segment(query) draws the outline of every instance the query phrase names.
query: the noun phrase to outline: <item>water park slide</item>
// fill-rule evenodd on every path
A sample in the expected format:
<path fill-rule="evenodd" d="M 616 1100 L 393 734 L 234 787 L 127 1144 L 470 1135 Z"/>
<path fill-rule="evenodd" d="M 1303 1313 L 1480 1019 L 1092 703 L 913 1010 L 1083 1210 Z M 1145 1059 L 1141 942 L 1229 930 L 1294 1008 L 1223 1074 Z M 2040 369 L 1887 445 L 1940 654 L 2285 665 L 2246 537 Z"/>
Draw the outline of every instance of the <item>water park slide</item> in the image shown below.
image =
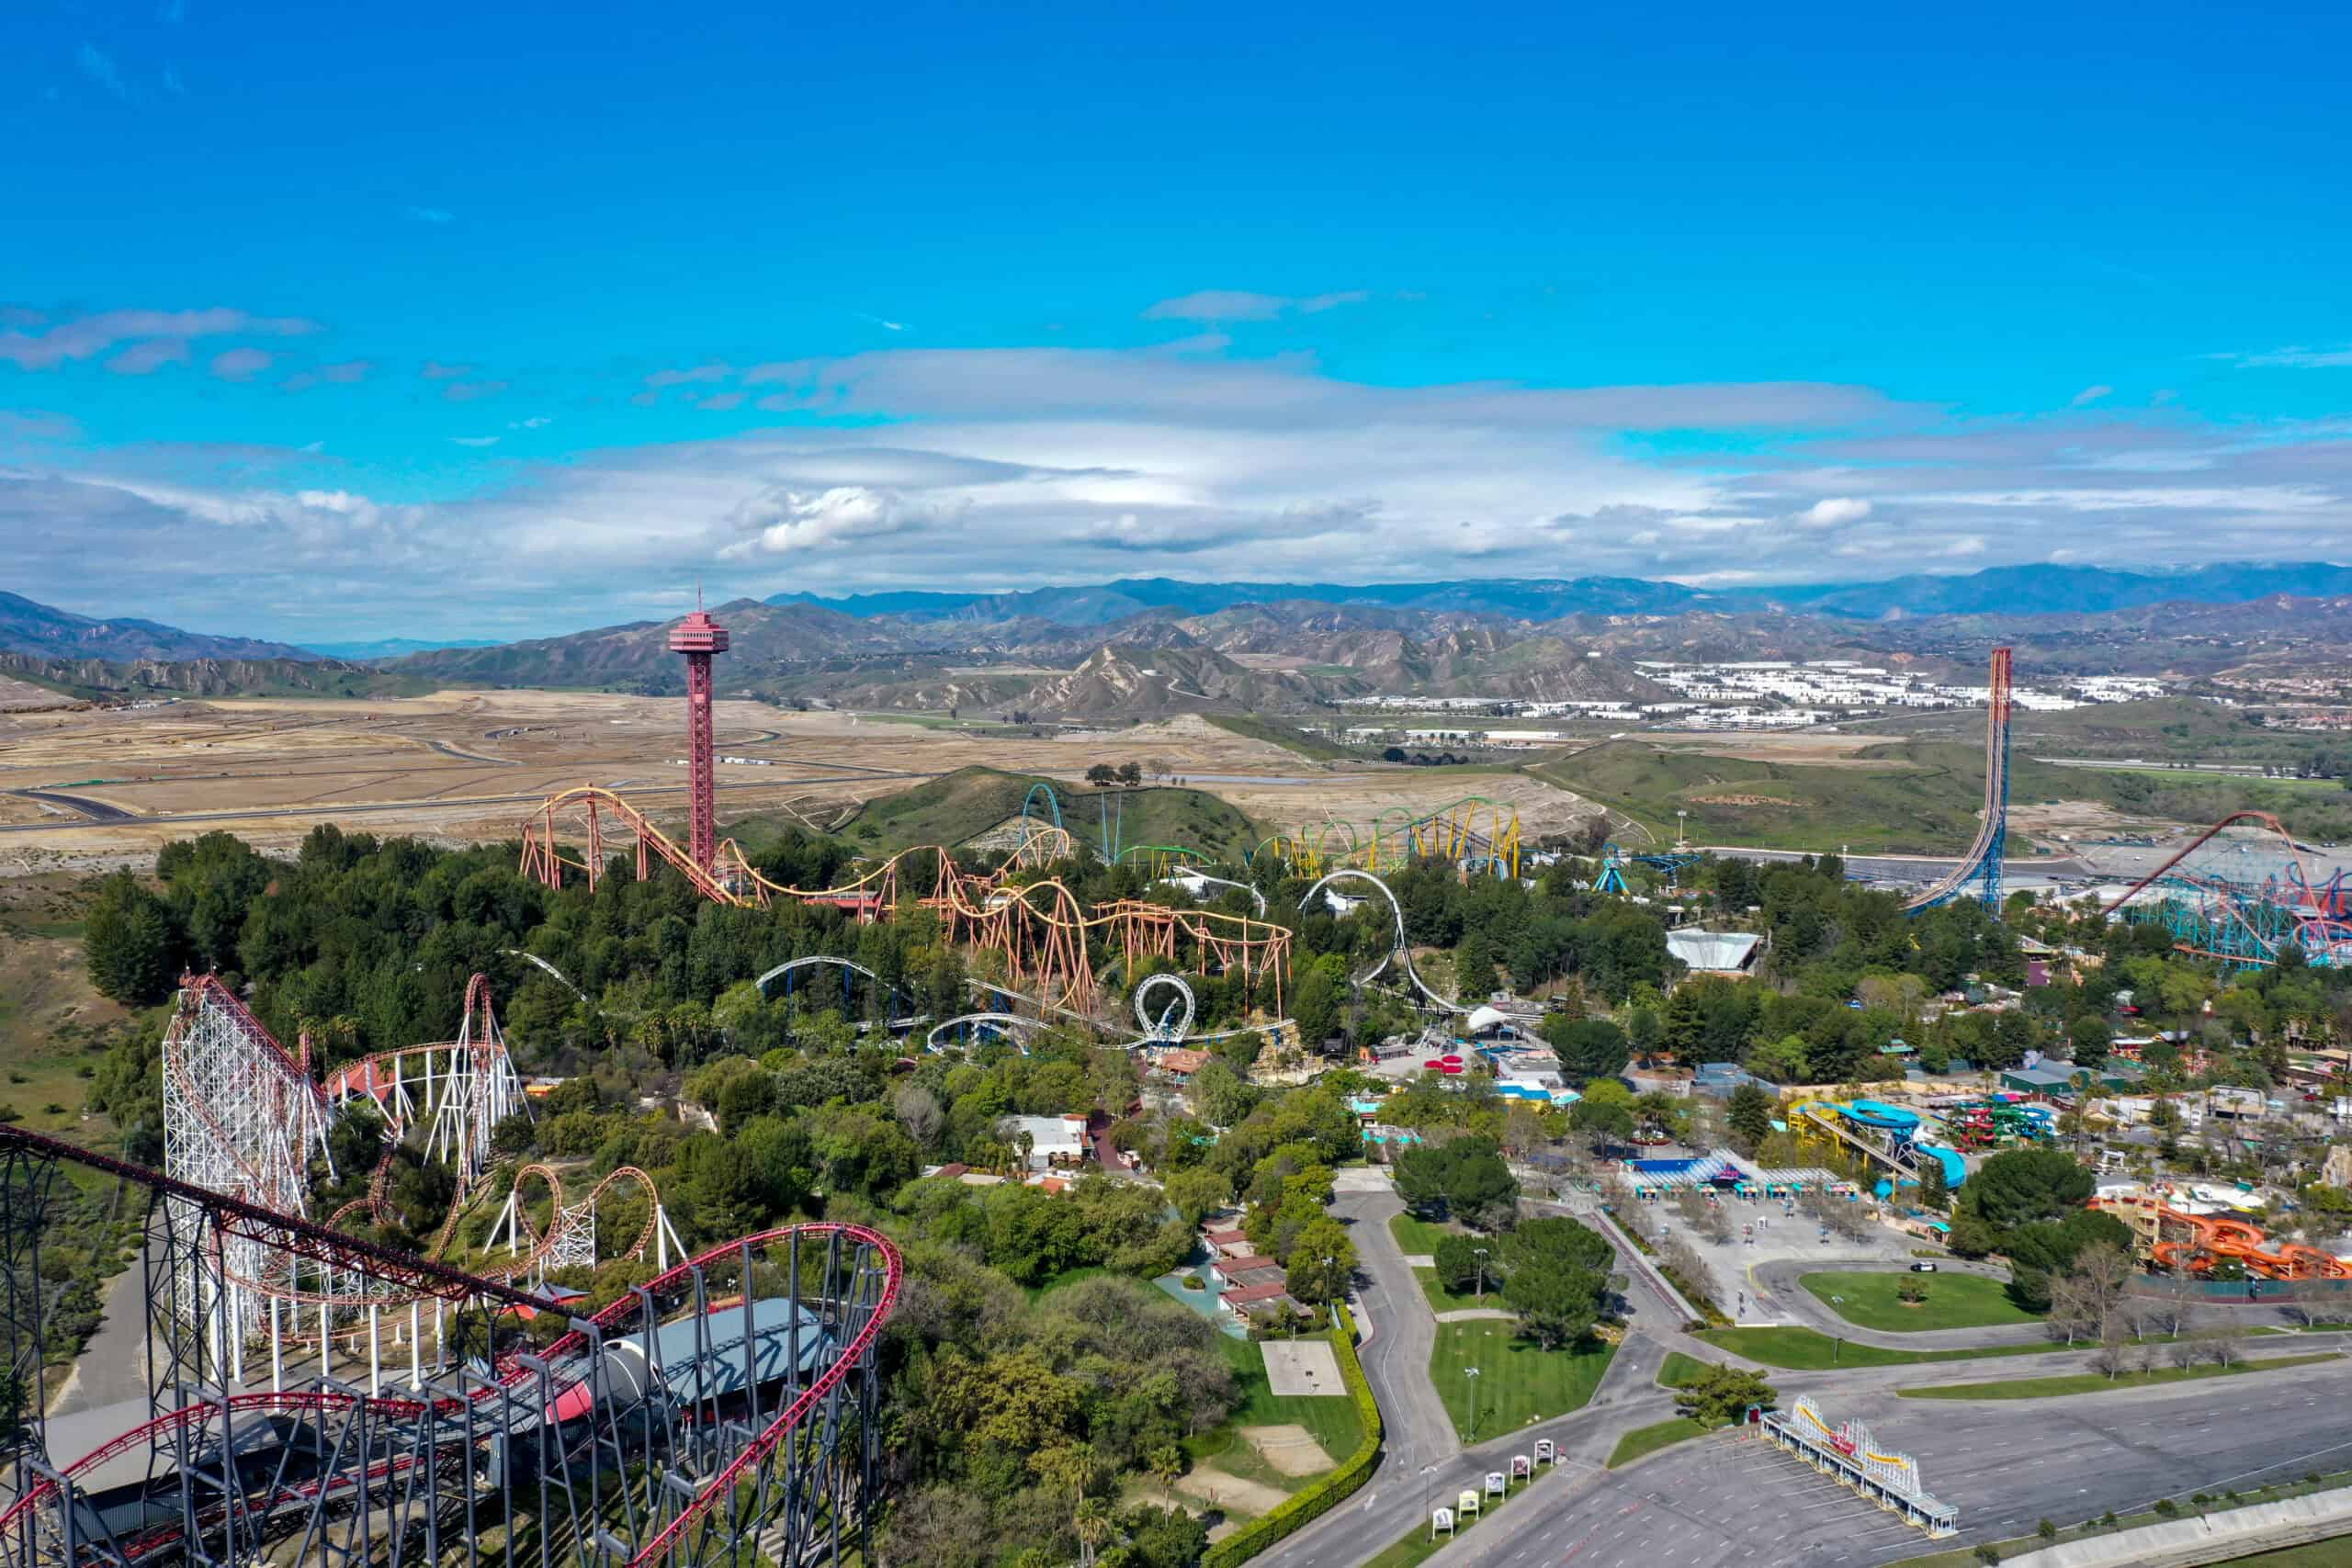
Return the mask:
<path fill-rule="evenodd" d="M 1908 1143 L 1917 1155 L 1936 1159 L 1942 1168 L 1947 1190 L 1958 1189 L 1966 1179 L 1967 1170 L 1962 1156 L 1952 1150 L 1916 1141 L 1922 1118 L 1913 1111 L 1871 1100 L 1856 1100 L 1849 1103 L 1812 1102 L 1795 1107 L 1795 1114 L 1809 1115 L 1826 1123 L 1837 1119 L 1881 1135 L 1891 1145 Z M 1858 1145 L 1882 1159 L 1887 1157 L 1867 1141 L 1856 1139 Z"/>
<path fill-rule="evenodd" d="M 2220 1261 L 2235 1260 L 2250 1273 L 2277 1280 L 2352 1278 L 2352 1267 L 2322 1249 L 2293 1244 L 2267 1247 L 2265 1233 L 2245 1220 L 2194 1214 L 2166 1206 L 2158 1210 L 2163 1227 L 2187 1229 L 2189 1239 L 2159 1239 L 2152 1248 L 2152 1259 L 2165 1268 L 2190 1273 L 2209 1273 Z"/>

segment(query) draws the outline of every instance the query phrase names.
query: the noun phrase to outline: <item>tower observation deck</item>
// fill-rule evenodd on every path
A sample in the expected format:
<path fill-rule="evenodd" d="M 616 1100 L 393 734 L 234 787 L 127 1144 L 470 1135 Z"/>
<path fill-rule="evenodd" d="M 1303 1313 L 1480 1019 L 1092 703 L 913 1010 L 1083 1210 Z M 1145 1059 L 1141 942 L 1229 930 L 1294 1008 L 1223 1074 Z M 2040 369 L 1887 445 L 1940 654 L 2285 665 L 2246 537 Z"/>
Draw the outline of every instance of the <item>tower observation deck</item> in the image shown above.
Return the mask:
<path fill-rule="evenodd" d="M 715 862 L 717 846 L 712 701 L 713 697 L 712 659 L 729 649 L 729 634 L 698 604 L 696 610 L 671 631 L 667 647 L 686 658 L 689 704 L 689 751 L 691 809 L 690 855 L 696 865 L 707 871 Z"/>

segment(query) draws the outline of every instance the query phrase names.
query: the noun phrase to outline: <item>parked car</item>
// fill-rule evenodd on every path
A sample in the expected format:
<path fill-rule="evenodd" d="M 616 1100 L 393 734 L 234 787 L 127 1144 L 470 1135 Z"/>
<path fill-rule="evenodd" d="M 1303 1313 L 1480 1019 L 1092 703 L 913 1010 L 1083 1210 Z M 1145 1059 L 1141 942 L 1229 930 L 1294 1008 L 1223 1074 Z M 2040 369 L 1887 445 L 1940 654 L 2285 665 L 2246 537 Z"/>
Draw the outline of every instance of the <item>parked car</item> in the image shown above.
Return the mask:
<path fill-rule="evenodd" d="M 1922 1273 L 1930 1273 L 1938 1271 L 1938 1264 L 1931 1260 L 1916 1260 L 1909 1265 L 1909 1271 Z"/>

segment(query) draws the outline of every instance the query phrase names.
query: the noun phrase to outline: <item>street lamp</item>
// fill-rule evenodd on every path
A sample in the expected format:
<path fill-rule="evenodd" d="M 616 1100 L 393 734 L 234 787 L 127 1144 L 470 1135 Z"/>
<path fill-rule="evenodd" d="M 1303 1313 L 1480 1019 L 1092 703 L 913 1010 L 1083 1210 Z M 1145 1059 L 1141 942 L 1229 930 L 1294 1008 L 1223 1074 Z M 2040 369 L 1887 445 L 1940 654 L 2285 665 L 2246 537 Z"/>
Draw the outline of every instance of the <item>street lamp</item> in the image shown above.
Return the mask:
<path fill-rule="evenodd" d="M 1439 1467 L 1435 1461 L 1421 1468 L 1418 1472 L 1422 1482 L 1422 1502 L 1421 1512 L 1425 1520 L 1430 1515 L 1429 1497 L 1429 1479 Z"/>
<path fill-rule="evenodd" d="M 1676 849 L 1679 851 L 1688 849 L 1687 829 L 1687 808 L 1678 808 L 1676 814 L 1678 818 L 1678 839 Z"/>
<path fill-rule="evenodd" d="M 1488 1255 L 1488 1248 L 1475 1248 L 1474 1252 L 1477 1261 L 1477 1300 L 1482 1303 L 1484 1288 L 1483 1280 L 1485 1262 Z"/>
<path fill-rule="evenodd" d="M 1473 1400 L 1472 1419 L 1470 1425 L 1469 1438 L 1475 1442 L 1476 1428 L 1482 1413 L 1478 1384 L 1474 1382 L 1470 1385 Z M 1473 1381 L 1481 1377 L 1481 1368 L 1474 1366 L 1465 1369 L 1465 1376 Z"/>

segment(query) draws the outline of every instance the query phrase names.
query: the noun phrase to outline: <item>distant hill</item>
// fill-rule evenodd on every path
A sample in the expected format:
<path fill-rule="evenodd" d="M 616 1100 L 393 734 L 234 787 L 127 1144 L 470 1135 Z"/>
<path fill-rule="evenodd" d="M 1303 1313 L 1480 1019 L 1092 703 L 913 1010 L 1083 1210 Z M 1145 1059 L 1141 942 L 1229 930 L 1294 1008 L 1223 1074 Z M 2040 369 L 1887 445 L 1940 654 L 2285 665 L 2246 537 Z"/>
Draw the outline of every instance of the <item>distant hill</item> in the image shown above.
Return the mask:
<path fill-rule="evenodd" d="M 1538 621 L 1581 615 L 1668 615 L 1699 606 L 1731 612 L 1781 609 L 1846 618 L 1950 615 L 2101 613 L 2167 603 L 2237 604 L 2277 594 L 2316 596 L 2352 592 L 2352 568 L 2322 562 L 2221 563 L 2177 572 L 2131 573 L 2073 564 L 1997 567 L 1956 576 L 1917 574 L 1881 581 L 1782 585 L 1702 591 L 1669 581 L 1600 577 L 1562 580 L 1483 580 L 1389 584 L 1193 583 L 1166 579 L 1121 580 L 1102 584 L 1047 587 L 997 595 L 916 592 L 865 594 L 830 600 L 803 592 L 773 596 L 767 603 L 817 605 L 860 618 L 995 621 L 1026 615 L 1065 626 L 1097 626 L 1155 611 L 1202 616 L 1244 605 L 1306 600 L 1330 605 L 1376 605 L 1425 613 L 1451 611 Z"/>
<path fill-rule="evenodd" d="M 0 650 L 71 660 L 306 660 L 321 657 L 306 649 L 276 642 L 196 633 L 138 618 L 96 619 L 59 609 L 0 590 Z"/>
<path fill-rule="evenodd" d="M 457 649 L 475 649 L 501 646 L 493 639 L 423 639 L 392 637 L 363 642 L 314 642 L 303 645 L 307 650 L 321 656 L 350 662 L 387 660 L 421 652 Z"/>
<path fill-rule="evenodd" d="M 490 684 L 549 687 L 608 687 L 651 694 L 669 694 L 684 691 L 684 660 L 666 648 L 671 621 L 642 621 L 508 644 L 421 652 L 390 661 L 385 667 L 402 673 Z M 803 604 L 774 605 L 741 598 L 712 609 L 730 635 L 731 649 L 719 663 L 721 686 L 732 691 L 775 661 L 831 658 L 852 653 L 887 654 L 907 646 L 908 637 L 840 612 Z"/>
<path fill-rule="evenodd" d="M 0 675 L 32 682 L 85 699 L 115 699 L 155 695 L 195 697 L 275 696 L 357 697 L 413 695 L 432 689 L 433 682 L 337 661 L 314 659 L 214 659 L 115 661 L 93 659 L 55 659 L 0 651 Z"/>

